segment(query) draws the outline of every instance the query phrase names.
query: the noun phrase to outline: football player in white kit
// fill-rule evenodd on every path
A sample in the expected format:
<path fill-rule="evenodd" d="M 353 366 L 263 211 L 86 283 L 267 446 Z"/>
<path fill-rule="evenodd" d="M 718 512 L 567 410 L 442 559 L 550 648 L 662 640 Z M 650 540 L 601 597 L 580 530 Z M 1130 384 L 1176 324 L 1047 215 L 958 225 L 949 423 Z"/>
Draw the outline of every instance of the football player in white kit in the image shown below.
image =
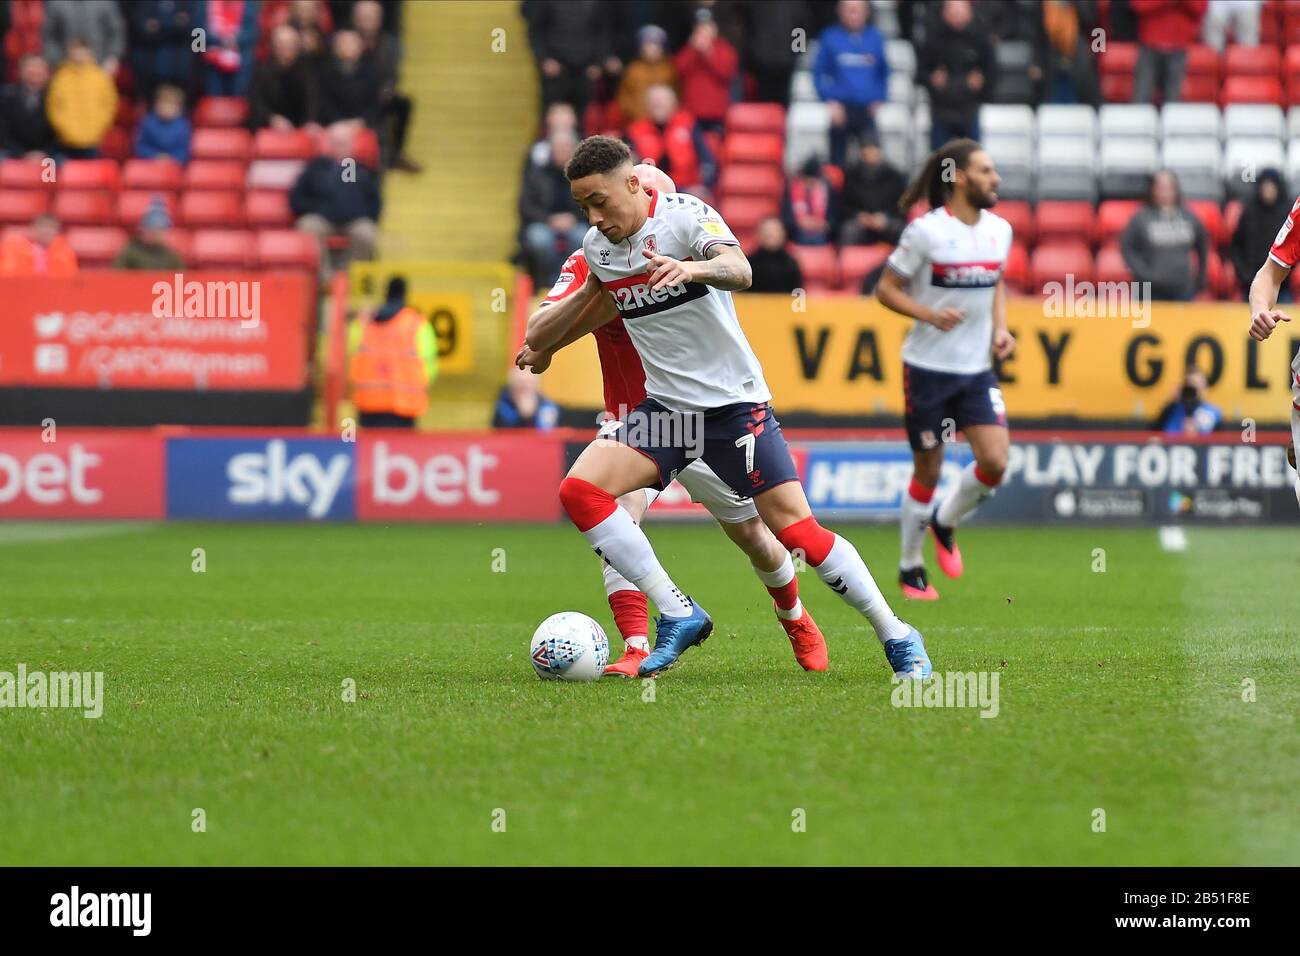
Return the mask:
<path fill-rule="evenodd" d="M 899 202 L 904 211 L 921 199 L 928 199 L 932 210 L 907 225 L 877 285 L 877 298 L 890 309 L 915 320 L 902 346 L 905 422 L 914 460 L 913 476 L 901 510 L 901 552 L 899 582 L 906 598 L 934 601 L 939 595 L 927 577 L 922 551 L 927 526 L 932 531 L 940 570 L 953 579 L 962 576 L 963 564 L 954 529 L 999 485 L 1007 464 L 1009 441 L 1005 406 L 990 357 L 1009 358 L 1016 344 L 1007 327 L 1005 290 L 1002 275 L 1012 239 L 1011 224 L 989 211 L 996 204 L 999 177 L 987 152 L 974 140 L 957 138 L 932 153 Z M 956 488 L 940 502 L 932 501 L 943 465 L 944 445 L 960 428 L 974 453 L 974 461 L 962 471 Z"/>
<path fill-rule="evenodd" d="M 1281 226 L 1267 257 L 1252 281 L 1249 293 L 1251 320 L 1249 333 L 1254 340 L 1263 341 L 1270 337 L 1279 322 L 1291 322 L 1291 316 L 1277 308 L 1277 299 L 1283 284 L 1300 258 L 1300 229 L 1295 228 L 1300 214 L 1300 199 L 1297 199 Z M 1288 458 L 1292 468 L 1296 468 L 1296 450 L 1300 445 L 1300 349 L 1291 362 L 1292 407 L 1290 412 L 1292 440 L 1288 450 Z M 1293 486 L 1300 503 L 1300 475 Z"/>
<path fill-rule="evenodd" d="M 625 143 L 599 135 L 580 142 L 566 169 L 572 193 L 592 225 L 583 244 L 590 275 L 579 291 L 551 307 L 551 335 L 528 335 L 527 346 L 541 353 L 553 346 L 599 294 L 610 294 L 644 366 L 647 398 L 629 414 L 613 438 L 597 439 L 584 450 L 559 488 L 565 511 L 597 552 L 655 603 L 659 611 L 654 651 L 640 664 L 639 675 L 652 676 L 671 666 L 685 650 L 707 639 L 714 625 L 705 611 L 677 588 L 659 562 L 645 534 L 615 499 L 641 487 L 661 488 L 698 456 L 737 494 L 752 499 L 762 519 L 788 551 L 798 550 L 823 581 L 870 621 L 896 675 L 925 678 L 932 670 L 920 633 L 894 615 L 855 548 L 843 538 L 821 527 L 811 512 L 770 401 L 762 370 L 741 330 L 730 292 L 749 287 L 752 272 L 736 238 L 714 210 L 688 193 L 648 194 L 641 186 Z M 693 433 L 703 436 L 698 443 L 681 439 Z"/>

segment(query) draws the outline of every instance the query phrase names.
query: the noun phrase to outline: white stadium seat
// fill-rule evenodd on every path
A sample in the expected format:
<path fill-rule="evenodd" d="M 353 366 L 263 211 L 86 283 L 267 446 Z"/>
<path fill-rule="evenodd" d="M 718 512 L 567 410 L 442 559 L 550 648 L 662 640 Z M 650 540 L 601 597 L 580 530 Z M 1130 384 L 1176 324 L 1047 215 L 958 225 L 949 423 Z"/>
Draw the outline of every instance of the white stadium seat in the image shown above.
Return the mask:
<path fill-rule="evenodd" d="M 1101 106 L 1099 113 L 1099 133 L 1103 141 L 1119 138 L 1155 139 L 1159 137 L 1159 115 L 1152 104 L 1116 104 L 1108 103 Z"/>
<path fill-rule="evenodd" d="M 1162 133 L 1165 138 L 1180 138 L 1213 136 L 1221 139 L 1223 130 L 1222 115 L 1220 109 L 1213 103 L 1170 103 L 1163 106 L 1161 112 L 1161 125 Z"/>
<path fill-rule="evenodd" d="M 1037 114 L 1037 131 L 1040 139 L 1065 137 L 1076 139 L 1084 137 L 1094 144 L 1097 139 L 1097 113 L 1092 107 L 1080 104 L 1047 104 L 1039 107 Z"/>
<path fill-rule="evenodd" d="M 1223 113 L 1225 138 L 1229 141 L 1244 137 L 1273 137 L 1281 141 L 1285 134 L 1285 119 L 1280 107 L 1269 104 L 1242 104 L 1237 103 L 1226 106 Z"/>
<path fill-rule="evenodd" d="M 1031 146 L 1034 135 L 1035 118 L 1033 109 L 1026 105 L 985 104 L 980 108 L 979 119 L 981 137 L 996 136 L 1013 136 L 1026 138 L 1026 147 Z"/>

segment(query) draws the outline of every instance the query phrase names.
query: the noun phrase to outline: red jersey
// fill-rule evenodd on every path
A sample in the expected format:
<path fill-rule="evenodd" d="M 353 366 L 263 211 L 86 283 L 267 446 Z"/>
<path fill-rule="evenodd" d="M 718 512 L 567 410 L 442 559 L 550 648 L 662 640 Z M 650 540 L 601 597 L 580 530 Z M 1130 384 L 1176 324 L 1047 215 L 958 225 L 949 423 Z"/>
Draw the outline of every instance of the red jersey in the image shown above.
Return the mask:
<path fill-rule="evenodd" d="M 1300 199 L 1297 198 L 1275 238 L 1268 256 L 1278 264 L 1287 268 L 1295 267 L 1300 258 L 1300 229 L 1296 229 L 1297 221 L 1300 217 Z"/>
<path fill-rule="evenodd" d="M 620 417 L 638 405 L 645 397 L 645 373 L 638 354 L 619 316 L 607 324 L 594 331 L 602 373 L 605 408 L 609 414 Z M 582 249 L 578 249 L 566 259 L 555 283 L 543 301 L 544 304 L 559 302 L 583 286 L 590 274 Z"/>

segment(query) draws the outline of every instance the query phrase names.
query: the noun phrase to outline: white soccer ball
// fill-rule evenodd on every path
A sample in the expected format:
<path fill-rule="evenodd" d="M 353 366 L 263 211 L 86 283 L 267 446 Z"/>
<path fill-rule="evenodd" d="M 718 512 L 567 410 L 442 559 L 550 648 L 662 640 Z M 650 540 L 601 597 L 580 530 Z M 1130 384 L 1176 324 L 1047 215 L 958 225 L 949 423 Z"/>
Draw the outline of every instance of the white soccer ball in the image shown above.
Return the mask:
<path fill-rule="evenodd" d="M 552 615 L 542 622 L 533 635 L 530 648 L 530 657 L 534 668 L 541 679 L 589 682 L 600 679 L 609 659 L 609 641 L 600 624 L 595 620 L 579 612 L 566 611 Z"/>

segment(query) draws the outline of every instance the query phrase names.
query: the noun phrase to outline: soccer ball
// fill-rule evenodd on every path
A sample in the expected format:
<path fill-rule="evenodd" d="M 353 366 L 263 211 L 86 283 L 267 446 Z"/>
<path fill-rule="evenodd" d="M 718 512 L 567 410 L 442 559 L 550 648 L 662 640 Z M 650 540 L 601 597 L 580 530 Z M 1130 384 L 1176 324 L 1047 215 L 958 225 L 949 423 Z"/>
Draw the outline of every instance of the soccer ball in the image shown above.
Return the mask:
<path fill-rule="evenodd" d="M 609 641 L 600 624 L 592 618 L 578 612 L 567 611 L 552 615 L 542 622 L 533 635 L 530 648 L 531 662 L 539 677 L 545 680 L 560 680 L 589 682 L 599 680 L 609 659 Z"/>

